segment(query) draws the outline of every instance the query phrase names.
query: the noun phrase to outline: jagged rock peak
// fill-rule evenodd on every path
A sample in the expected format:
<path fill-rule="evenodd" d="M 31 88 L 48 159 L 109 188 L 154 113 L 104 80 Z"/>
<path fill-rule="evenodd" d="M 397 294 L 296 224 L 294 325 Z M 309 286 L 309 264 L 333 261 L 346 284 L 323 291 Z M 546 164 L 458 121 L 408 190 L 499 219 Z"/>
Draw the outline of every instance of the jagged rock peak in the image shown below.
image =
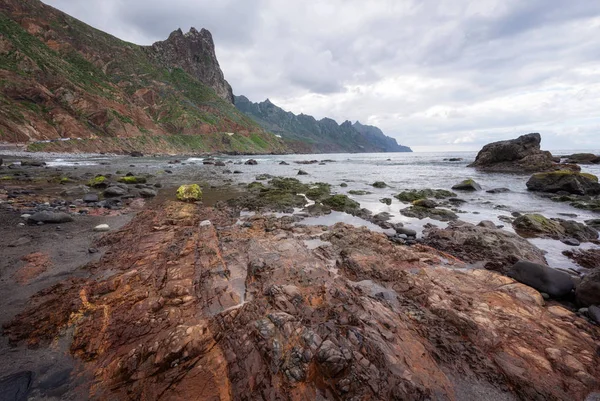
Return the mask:
<path fill-rule="evenodd" d="M 199 31 L 192 26 L 185 35 L 180 28 L 172 32 L 167 40 L 157 42 L 145 48 L 149 55 L 166 68 L 181 68 L 189 74 L 211 88 L 222 98 L 234 104 L 232 88 L 226 80 L 216 57 L 214 42 L 211 33 L 204 28 Z"/>

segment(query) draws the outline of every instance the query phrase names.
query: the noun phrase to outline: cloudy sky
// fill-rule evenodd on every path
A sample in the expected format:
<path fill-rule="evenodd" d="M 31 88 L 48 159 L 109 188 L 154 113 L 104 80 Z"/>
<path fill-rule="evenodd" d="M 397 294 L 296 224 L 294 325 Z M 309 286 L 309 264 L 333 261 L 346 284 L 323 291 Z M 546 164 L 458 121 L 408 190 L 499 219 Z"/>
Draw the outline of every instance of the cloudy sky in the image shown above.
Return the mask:
<path fill-rule="evenodd" d="M 527 132 L 541 132 L 545 149 L 600 149 L 600 2 L 593 0 L 372 0 L 330 0 L 324 1 L 288 0 L 45 0 L 43 1 L 119 38 L 140 44 L 149 44 L 166 38 L 175 29 L 206 28 L 212 32 L 220 64 L 235 93 L 259 102 L 267 98 L 284 109 L 321 118 L 327 116 L 341 122 L 347 119 L 379 126 L 385 133 L 418 150 L 476 150 L 489 141 L 511 138 Z"/>

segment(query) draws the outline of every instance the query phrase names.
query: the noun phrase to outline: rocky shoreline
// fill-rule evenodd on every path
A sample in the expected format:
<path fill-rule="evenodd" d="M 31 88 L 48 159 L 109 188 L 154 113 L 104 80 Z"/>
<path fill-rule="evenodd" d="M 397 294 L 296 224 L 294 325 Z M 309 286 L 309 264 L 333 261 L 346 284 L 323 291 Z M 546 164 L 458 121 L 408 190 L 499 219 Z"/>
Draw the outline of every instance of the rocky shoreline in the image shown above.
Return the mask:
<path fill-rule="evenodd" d="M 474 226 L 456 219 L 448 228 L 427 226 L 423 237 L 409 227 L 389 222 L 389 213 L 374 214 L 327 183 L 306 184 L 292 177 L 257 176 L 255 182 L 241 185 L 222 172 L 232 167 L 206 163 L 201 183 L 203 200 L 199 203 L 176 201 L 176 189 L 190 178 L 170 173 L 166 160 L 153 171 L 126 158 L 116 165 L 50 167 L 28 163 L 7 168 L 5 158 L 0 185 L 2 232 L 0 242 L 7 256 L 1 263 L 0 295 L 9 301 L 0 315 L 3 332 L 0 353 L 9 362 L 0 368 L 0 388 L 22 391 L 40 399 L 108 399 L 223 399 L 272 398 L 295 399 L 446 399 L 451 400 L 584 399 L 600 389 L 598 341 L 597 275 L 582 279 L 547 267 L 543 253 L 520 236 L 486 221 Z M 411 205 L 411 213 L 430 215 L 460 208 L 462 191 L 475 184 L 470 182 L 453 191 L 404 191 L 395 198 Z M 597 232 L 588 225 L 536 218 L 523 228 L 556 238 L 597 242 Z M 304 220 L 334 213 L 346 213 L 371 223 L 379 232 L 340 223 L 333 226 L 304 224 Z M 575 256 L 589 262 L 593 271 L 596 255 L 583 249 Z M 64 219 L 59 223 L 31 218 L 38 214 Z M 386 182 L 373 182 L 373 188 L 386 188 Z M 510 223 L 521 227 L 520 215 Z M 523 267 L 522 259 L 534 263 Z"/>

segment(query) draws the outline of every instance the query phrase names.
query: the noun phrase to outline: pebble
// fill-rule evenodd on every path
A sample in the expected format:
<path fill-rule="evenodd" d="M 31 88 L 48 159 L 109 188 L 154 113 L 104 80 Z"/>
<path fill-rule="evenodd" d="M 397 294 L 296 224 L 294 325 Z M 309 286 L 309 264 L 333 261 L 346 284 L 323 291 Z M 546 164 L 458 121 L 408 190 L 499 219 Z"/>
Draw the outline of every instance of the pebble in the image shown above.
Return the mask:
<path fill-rule="evenodd" d="M 110 230 L 110 228 L 108 224 L 101 224 L 95 227 L 94 226 L 94 231 L 97 232 L 106 232 Z"/>
<path fill-rule="evenodd" d="M 94 247 L 88 249 L 88 253 L 93 254 L 97 253 L 99 252 L 97 248 L 92 248 Z"/>
<path fill-rule="evenodd" d="M 20 217 L 24 219 L 29 219 L 27 218 L 31 217 L 31 214 L 22 214 Z"/>

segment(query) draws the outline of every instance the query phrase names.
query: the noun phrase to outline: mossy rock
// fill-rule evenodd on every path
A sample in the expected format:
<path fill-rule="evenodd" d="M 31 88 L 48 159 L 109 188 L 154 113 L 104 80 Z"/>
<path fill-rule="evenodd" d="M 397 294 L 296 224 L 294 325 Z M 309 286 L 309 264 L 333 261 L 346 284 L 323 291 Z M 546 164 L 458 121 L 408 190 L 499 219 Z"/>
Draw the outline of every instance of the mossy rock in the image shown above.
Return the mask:
<path fill-rule="evenodd" d="M 329 207 L 333 210 L 349 213 L 355 212 L 356 210 L 360 208 L 360 204 L 357 202 L 349 198 L 345 195 L 337 194 L 323 200 L 323 204 Z"/>
<path fill-rule="evenodd" d="M 468 191 L 478 191 L 482 189 L 480 185 L 471 178 L 468 178 L 456 184 L 451 188 L 455 190 Z"/>
<path fill-rule="evenodd" d="M 531 176 L 526 185 L 529 190 L 549 193 L 566 192 L 579 195 L 595 195 L 600 194 L 600 185 L 596 176 L 588 173 L 582 173 L 569 170 L 560 170 L 551 172 L 535 174 Z"/>
<path fill-rule="evenodd" d="M 298 179 L 286 177 L 276 177 L 267 182 L 273 187 L 282 190 L 289 191 L 297 193 L 306 193 L 310 188 L 309 184 L 304 184 L 300 181 Z"/>
<path fill-rule="evenodd" d="M 104 188 L 108 187 L 109 182 L 105 176 L 100 175 L 93 178 L 89 181 L 87 185 L 93 188 Z"/>
<path fill-rule="evenodd" d="M 119 177 L 118 182 L 119 182 L 127 184 L 145 184 L 147 181 L 145 177 L 135 176 L 125 176 L 120 178 Z"/>
<path fill-rule="evenodd" d="M 382 198 L 379 200 L 380 202 L 385 204 L 389 206 L 390 205 L 392 204 L 392 200 L 393 199 L 385 197 L 387 198 Z"/>
<path fill-rule="evenodd" d="M 2 176 L 1 178 L 0 176 L 0 181 L 9 181 L 17 178 L 10 176 Z"/>
<path fill-rule="evenodd" d="M 263 181 L 268 180 L 274 178 L 272 175 L 268 174 L 260 174 L 255 177 L 255 180 L 259 181 Z"/>
<path fill-rule="evenodd" d="M 372 184 L 371 185 L 376 188 L 386 188 L 388 186 L 385 182 L 381 181 L 377 181 Z"/>
<path fill-rule="evenodd" d="M 420 199 L 413 201 L 413 203 L 414 207 L 415 206 L 427 208 L 434 208 L 438 206 L 437 202 L 434 201 L 430 199 Z"/>
<path fill-rule="evenodd" d="M 426 207 L 418 206 L 411 206 L 411 207 L 399 210 L 401 214 L 407 217 L 422 219 L 427 218 L 444 222 L 457 220 L 458 216 L 453 212 L 449 210 L 445 209 L 430 208 Z"/>
<path fill-rule="evenodd" d="M 247 185 L 247 188 L 250 190 L 262 190 L 266 188 L 262 183 L 255 181 Z"/>
<path fill-rule="evenodd" d="M 513 227 L 518 234 L 525 237 L 544 237 L 557 238 L 562 236 L 565 234 L 565 230 L 559 222 L 551 220 L 540 214 L 524 214 L 513 221 Z"/>
<path fill-rule="evenodd" d="M 326 183 L 316 183 L 307 190 L 305 194 L 307 198 L 316 201 L 321 200 L 331 195 L 330 194 L 331 186 Z"/>
<path fill-rule="evenodd" d="M 186 202 L 192 202 L 201 201 L 203 194 L 201 189 L 198 184 L 191 184 L 187 185 L 183 185 L 179 187 L 176 193 L 176 196 L 178 200 Z"/>
<path fill-rule="evenodd" d="M 394 196 L 394 197 L 403 202 L 411 203 L 419 199 L 433 198 L 437 199 L 441 199 L 455 197 L 458 195 L 453 192 L 447 190 L 439 189 L 424 189 L 422 190 L 414 190 L 404 191 Z"/>

